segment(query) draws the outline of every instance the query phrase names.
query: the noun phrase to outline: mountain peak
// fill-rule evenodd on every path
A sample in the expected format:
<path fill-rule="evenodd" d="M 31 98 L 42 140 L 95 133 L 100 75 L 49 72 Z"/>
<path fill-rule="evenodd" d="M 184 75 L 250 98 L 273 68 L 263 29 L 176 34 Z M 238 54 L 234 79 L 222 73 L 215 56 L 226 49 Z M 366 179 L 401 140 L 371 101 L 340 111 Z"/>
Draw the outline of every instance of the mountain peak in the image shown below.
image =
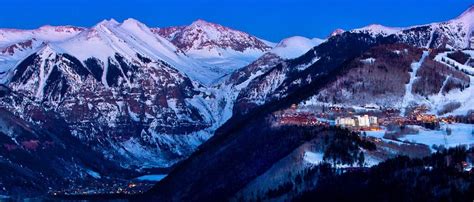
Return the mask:
<path fill-rule="evenodd" d="M 47 56 L 48 57 L 53 54 L 56 54 L 58 52 L 55 47 L 54 47 L 49 43 L 44 42 L 38 52 L 41 55 Z"/>
<path fill-rule="evenodd" d="M 174 43 L 178 47 L 185 51 L 194 50 L 202 50 L 207 54 L 222 55 L 223 53 L 217 51 L 216 49 L 229 50 L 234 50 L 239 52 L 243 52 L 248 49 L 256 50 L 256 52 L 264 52 L 272 48 L 257 38 L 246 33 L 217 24 L 206 21 L 202 19 L 198 19 L 191 24 L 187 26 L 162 28 L 158 30 L 158 34 Z"/>
<path fill-rule="evenodd" d="M 375 35 L 390 35 L 402 30 L 402 28 L 394 27 L 389 27 L 379 24 L 370 24 L 370 25 L 360 28 L 359 28 L 352 31 L 359 32 L 364 32 Z"/>
<path fill-rule="evenodd" d="M 140 29 L 147 28 L 148 28 L 145 24 L 137 20 L 132 18 L 129 18 L 125 20 L 119 25 L 122 27 L 129 27 L 127 28 L 139 27 Z"/>
<path fill-rule="evenodd" d="M 339 28 L 335 30 L 330 34 L 329 38 L 330 37 L 336 36 L 343 33 L 344 32 L 346 31 L 344 30 Z"/>
<path fill-rule="evenodd" d="M 198 19 L 194 21 L 194 23 L 193 21 L 191 25 L 206 25 L 213 24 L 215 23 L 211 23 L 205 20 L 201 19 Z"/>
<path fill-rule="evenodd" d="M 186 27 L 189 29 L 204 29 L 203 31 L 215 30 L 222 31 L 235 31 L 230 28 L 223 26 L 222 25 L 206 21 L 202 19 L 198 19 L 188 26 Z"/>
<path fill-rule="evenodd" d="M 116 20 L 112 18 L 108 20 L 106 19 L 105 19 L 98 23 L 96 26 L 107 25 L 117 25 L 120 23 L 116 21 Z"/>
<path fill-rule="evenodd" d="M 306 37 L 300 36 L 291 36 L 293 37 L 286 38 L 280 41 L 276 46 L 277 47 L 286 47 L 293 43 L 306 42 L 313 40 Z"/>
<path fill-rule="evenodd" d="M 139 21 L 133 18 L 129 18 L 125 20 L 120 24 L 144 24 Z"/>

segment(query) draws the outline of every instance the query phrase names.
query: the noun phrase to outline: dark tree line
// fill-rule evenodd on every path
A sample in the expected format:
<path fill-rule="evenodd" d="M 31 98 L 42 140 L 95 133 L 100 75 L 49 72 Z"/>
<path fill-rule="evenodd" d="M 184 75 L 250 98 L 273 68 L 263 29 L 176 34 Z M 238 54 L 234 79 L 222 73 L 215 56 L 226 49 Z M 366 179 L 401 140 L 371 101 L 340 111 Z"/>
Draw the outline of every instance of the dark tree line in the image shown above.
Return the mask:
<path fill-rule="evenodd" d="M 343 129 L 339 129 L 331 136 L 326 136 L 324 140 L 325 146 L 323 159 L 328 160 L 334 164 L 345 164 L 352 165 L 356 163 L 361 166 L 364 164 L 365 159 L 364 155 L 362 151 L 360 151 L 360 147 L 370 150 L 375 150 L 376 146 L 372 142 L 366 141 L 361 138 L 358 133 L 351 132 Z"/>
<path fill-rule="evenodd" d="M 467 150 L 464 146 L 438 152 L 428 157 L 421 159 L 413 159 L 403 156 L 388 160 L 367 170 L 348 172 L 340 174 L 329 169 L 326 173 L 320 172 L 321 176 L 317 186 L 312 190 L 301 195 L 296 201 L 472 201 L 474 198 L 474 174 L 463 170 L 463 163 L 467 161 L 472 163 L 474 153 L 474 149 Z"/>

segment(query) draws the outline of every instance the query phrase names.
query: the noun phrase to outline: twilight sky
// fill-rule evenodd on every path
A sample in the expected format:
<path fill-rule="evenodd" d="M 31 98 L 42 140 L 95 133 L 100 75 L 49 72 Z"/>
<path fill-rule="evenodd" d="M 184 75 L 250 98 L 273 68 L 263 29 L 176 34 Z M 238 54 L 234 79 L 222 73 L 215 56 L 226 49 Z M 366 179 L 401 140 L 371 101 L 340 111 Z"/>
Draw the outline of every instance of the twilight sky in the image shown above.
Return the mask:
<path fill-rule="evenodd" d="M 53 25 L 72 25 L 89 27 L 104 19 L 115 18 L 118 22 L 128 18 L 134 18 L 152 27 L 160 27 L 189 24 L 196 19 L 202 19 L 217 23 L 250 33 L 264 39 L 276 42 L 284 38 L 295 35 L 324 38 L 336 28 L 351 29 L 374 23 L 382 24 L 388 26 L 406 26 L 447 20 L 456 17 L 469 7 L 474 4 L 472 0 L 366 0 L 362 1 L 350 0 L 331 0 L 325 1 L 309 0 L 170 0 L 14 0 L 1 0 L 0 28 L 17 28 L 32 29 L 46 24 Z"/>

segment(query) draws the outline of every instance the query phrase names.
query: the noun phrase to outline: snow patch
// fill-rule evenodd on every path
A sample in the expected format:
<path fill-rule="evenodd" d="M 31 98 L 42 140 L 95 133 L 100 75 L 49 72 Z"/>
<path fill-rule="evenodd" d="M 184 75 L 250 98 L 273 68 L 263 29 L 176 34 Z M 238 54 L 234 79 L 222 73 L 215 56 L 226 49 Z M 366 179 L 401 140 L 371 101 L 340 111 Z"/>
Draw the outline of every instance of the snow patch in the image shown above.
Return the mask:
<path fill-rule="evenodd" d="M 376 59 L 374 58 L 368 58 L 360 60 L 362 63 L 367 64 L 371 64 L 375 63 Z"/>
<path fill-rule="evenodd" d="M 158 182 L 165 178 L 167 175 L 162 174 L 160 175 L 147 175 L 141 176 L 136 178 L 136 180 L 143 181 L 147 181 Z"/>
<path fill-rule="evenodd" d="M 318 153 L 307 151 L 306 150 L 303 157 L 304 161 L 314 165 L 318 165 L 325 161 L 323 159 L 324 154 L 319 152 Z"/>
<path fill-rule="evenodd" d="M 87 174 L 96 179 L 101 179 L 101 175 L 98 173 L 89 169 L 86 169 Z"/>

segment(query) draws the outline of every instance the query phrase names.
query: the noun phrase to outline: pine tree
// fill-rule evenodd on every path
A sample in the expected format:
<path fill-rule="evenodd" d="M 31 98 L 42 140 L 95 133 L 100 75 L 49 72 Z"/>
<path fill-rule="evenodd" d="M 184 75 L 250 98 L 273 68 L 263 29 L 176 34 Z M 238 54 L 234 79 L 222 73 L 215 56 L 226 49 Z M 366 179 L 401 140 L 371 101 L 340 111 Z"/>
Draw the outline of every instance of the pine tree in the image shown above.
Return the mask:
<path fill-rule="evenodd" d="M 359 167 L 363 167 L 364 166 L 365 158 L 363 152 L 360 152 L 358 158 L 358 163 Z"/>
<path fill-rule="evenodd" d="M 448 127 L 446 129 L 446 133 L 449 137 L 452 133 L 452 129 Z"/>

